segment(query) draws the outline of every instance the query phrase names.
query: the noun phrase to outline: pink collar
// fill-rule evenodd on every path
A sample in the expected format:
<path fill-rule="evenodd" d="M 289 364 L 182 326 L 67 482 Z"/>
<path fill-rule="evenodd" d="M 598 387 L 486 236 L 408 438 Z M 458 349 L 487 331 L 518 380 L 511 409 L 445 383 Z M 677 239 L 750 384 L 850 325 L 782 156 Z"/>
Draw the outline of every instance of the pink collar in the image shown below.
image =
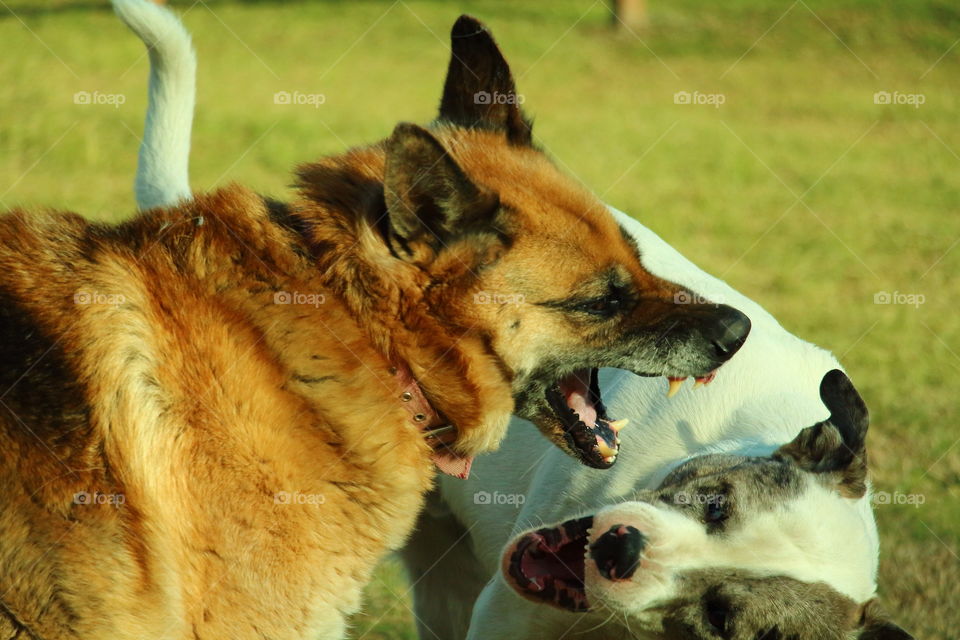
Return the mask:
<path fill-rule="evenodd" d="M 399 398 L 410 417 L 411 423 L 419 429 L 434 451 L 432 458 L 438 469 L 446 474 L 463 479 L 468 478 L 472 462 L 472 457 L 466 457 L 456 453 L 450 448 L 456 440 L 457 429 L 440 415 L 429 402 L 407 365 L 401 362 L 390 368 L 390 372 L 396 377 L 399 388 Z"/>

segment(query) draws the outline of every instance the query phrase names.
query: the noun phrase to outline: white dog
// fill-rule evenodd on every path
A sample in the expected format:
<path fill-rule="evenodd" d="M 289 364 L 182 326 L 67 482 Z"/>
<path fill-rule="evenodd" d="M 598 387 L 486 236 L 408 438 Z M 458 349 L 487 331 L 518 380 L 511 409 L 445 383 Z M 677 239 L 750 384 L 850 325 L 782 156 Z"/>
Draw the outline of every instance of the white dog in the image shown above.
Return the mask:
<path fill-rule="evenodd" d="M 832 355 L 789 334 L 760 306 L 693 265 L 652 232 L 621 212 L 613 212 L 635 240 L 650 271 L 747 313 L 754 325 L 749 341 L 708 386 L 667 398 L 662 380 L 638 378 L 622 371 L 605 371 L 601 383 L 612 415 L 629 416 L 633 424 L 620 433 L 623 451 L 613 470 L 595 470 L 578 464 L 517 419 L 500 453 L 477 460 L 470 481 L 443 478 L 403 555 L 415 581 L 416 613 L 423 638 L 487 640 L 658 638 L 749 640 L 815 639 L 906 640 L 911 636 L 883 617 L 876 602 L 878 539 L 870 504 L 864 444 L 868 417 L 862 401 Z M 136 184 L 139 207 L 169 205 L 190 197 L 187 168 L 194 90 L 195 62 L 188 35 L 172 13 L 142 0 L 113 0 L 118 14 L 149 46 L 151 63 L 150 100 Z"/>
<path fill-rule="evenodd" d="M 668 399 L 663 381 L 609 370 L 600 379 L 611 414 L 630 417 L 630 425 L 620 432 L 623 453 L 612 470 L 599 471 L 572 464 L 517 419 L 499 453 L 478 461 L 468 482 L 442 481 L 403 554 L 415 584 L 416 615 L 422 638 L 488 640 L 659 638 L 904 640 L 911 636 L 882 618 L 875 600 L 879 544 L 866 479 L 866 408 L 831 354 L 786 332 L 764 309 L 693 265 L 652 232 L 619 211 L 614 214 L 636 239 L 647 269 L 739 309 L 750 317 L 754 329 L 743 348 L 706 388 L 687 388 Z"/>

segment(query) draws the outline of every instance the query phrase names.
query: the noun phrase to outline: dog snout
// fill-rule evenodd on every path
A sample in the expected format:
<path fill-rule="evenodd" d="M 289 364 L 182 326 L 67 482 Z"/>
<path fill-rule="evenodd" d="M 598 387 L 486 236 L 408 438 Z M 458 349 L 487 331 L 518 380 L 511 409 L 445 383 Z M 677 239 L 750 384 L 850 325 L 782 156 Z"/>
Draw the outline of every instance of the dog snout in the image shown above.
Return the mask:
<path fill-rule="evenodd" d="M 589 548 L 590 557 L 595 563 L 600 574 L 605 578 L 612 581 L 620 581 L 630 579 L 640 564 L 641 555 L 646 547 L 647 539 L 639 530 L 632 526 L 620 524 L 616 524 L 611 527 L 591 544 Z"/>
<path fill-rule="evenodd" d="M 710 342 L 716 357 L 722 363 L 728 361 L 744 344 L 751 329 L 751 321 L 744 313 L 726 305 L 718 305 L 711 315 L 710 321 L 702 328 L 702 333 L 705 339 Z"/>

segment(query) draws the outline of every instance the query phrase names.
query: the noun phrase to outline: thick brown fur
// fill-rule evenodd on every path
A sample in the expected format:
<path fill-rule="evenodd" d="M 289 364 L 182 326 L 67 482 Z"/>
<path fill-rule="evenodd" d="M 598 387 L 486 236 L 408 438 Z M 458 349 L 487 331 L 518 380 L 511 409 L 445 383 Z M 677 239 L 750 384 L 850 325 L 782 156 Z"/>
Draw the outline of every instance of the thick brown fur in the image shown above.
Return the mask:
<path fill-rule="evenodd" d="M 117 227 L 92 224 L 73 214 L 12 212 L 0 218 L 0 604 L 0 625 L 41 638 L 339 638 L 377 561 L 407 537 L 434 477 L 433 451 L 404 408 L 394 367 L 408 367 L 434 409 L 457 428 L 453 451 L 469 457 L 497 448 L 513 410 L 537 403 L 527 414 L 558 445 L 577 452 L 544 400 L 543 389 L 582 367 L 621 366 L 642 374 L 706 375 L 738 349 L 749 327 L 721 305 L 674 305 L 681 288 L 645 271 L 636 250 L 602 204 L 529 144 L 529 122 L 517 110 L 477 109 L 451 93 L 476 90 L 449 82 L 443 104 L 457 105 L 429 131 L 402 123 L 389 140 L 300 168 L 298 198 L 289 204 L 270 202 L 237 185 L 201 196 L 177 208 L 150 210 Z M 454 60 L 490 60 L 491 89 L 512 90 L 511 76 L 487 31 L 466 16 L 454 25 Z M 488 294 L 515 296 L 516 303 L 478 304 Z M 589 460 L 594 435 L 584 426 Z"/>
<path fill-rule="evenodd" d="M 3 487 L 0 512 L 1 599 L 19 621 L 43 638 L 253 637 L 309 637 L 309 630 L 337 628 L 336 615 L 355 610 L 360 588 L 381 553 L 403 541 L 434 474 L 427 446 L 394 396 L 389 362 L 329 291 L 319 306 L 273 303 L 276 292 L 325 293 L 322 278 L 292 232 L 274 222 L 260 197 L 232 186 L 174 211 L 154 211 L 113 229 L 88 224 L 73 215 L 12 213 L 0 221 L 0 270 L 3 274 L 3 412 L 0 422 Z M 324 504 L 277 504 L 277 494 L 313 495 Z M 78 505 L 75 495 L 122 497 L 99 505 L 96 497 Z"/>

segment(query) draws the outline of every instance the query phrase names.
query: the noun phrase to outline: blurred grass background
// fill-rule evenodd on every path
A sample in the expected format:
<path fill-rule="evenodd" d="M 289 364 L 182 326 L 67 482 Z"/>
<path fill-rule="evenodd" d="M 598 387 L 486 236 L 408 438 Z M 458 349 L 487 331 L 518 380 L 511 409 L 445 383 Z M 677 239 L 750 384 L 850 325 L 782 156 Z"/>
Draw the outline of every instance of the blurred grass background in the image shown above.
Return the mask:
<path fill-rule="evenodd" d="M 919 638 L 954 638 L 960 625 L 960 452 L 957 413 L 957 376 L 960 369 L 960 285 L 960 130 L 958 126 L 960 6 L 951 1 L 799 0 L 795 2 L 650 0 L 649 27 L 639 33 L 613 32 L 604 1 L 275 1 L 173 2 L 193 35 L 199 58 L 199 85 L 191 173 L 196 190 L 236 180 L 274 196 L 286 196 L 293 165 L 386 136 L 398 120 L 425 122 L 434 116 L 447 63 L 449 26 L 462 11 L 487 21 L 510 60 L 540 141 L 559 163 L 612 204 L 630 212 L 700 265 L 766 306 L 789 329 L 839 355 L 872 409 L 870 454 L 878 490 L 923 497 L 923 505 L 877 505 L 882 537 L 881 596 L 900 622 Z M 0 1 L 0 114 L 0 205 L 68 208 L 100 220 L 119 220 L 133 214 L 132 183 L 145 105 L 147 61 L 140 43 L 114 18 L 106 2 Z M 406 580 L 393 562 L 387 563 L 371 586 L 366 611 L 355 619 L 354 639 L 414 638 Z M 722 106 L 675 104 L 674 94 L 681 91 L 724 95 Z M 73 95 L 82 91 L 124 96 L 121 106 L 74 104 Z M 275 104 L 274 93 L 323 94 L 319 107 Z M 923 95 L 922 106 L 874 103 L 877 91 Z M 923 295 L 921 305 L 873 303 L 877 292 Z"/>

